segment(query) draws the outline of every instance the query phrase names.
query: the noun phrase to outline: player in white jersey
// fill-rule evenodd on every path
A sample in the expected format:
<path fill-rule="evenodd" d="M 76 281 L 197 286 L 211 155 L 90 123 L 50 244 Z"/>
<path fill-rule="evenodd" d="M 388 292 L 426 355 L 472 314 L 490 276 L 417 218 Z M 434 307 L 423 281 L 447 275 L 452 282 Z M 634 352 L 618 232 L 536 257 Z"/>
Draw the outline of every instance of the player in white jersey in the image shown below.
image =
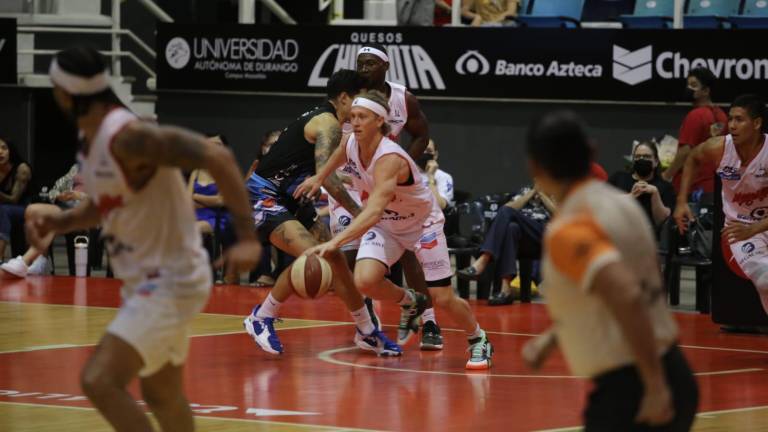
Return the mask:
<path fill-rule="evenodd" d="M 411 138 L 409 145 L 405 147 L 412 160 L 419 160 L 427 148 L 429 141 L 429 133 L 428 122 L 417 98 L 401 84 L 386 80 L 386 75 L 389 69 L 389 59 L 386 48 L 382 44 L 370 43 L 361 47 L 357 56 L 357 71 L 367 82 L 367 88 L 379 91 L 387 96 L 389 108 L 387 123 L 390 129 L 387 135 L 391 140 L 398 142 L 401 133 L 404 129 Z M 430 297 L 427 307 L 422 316 L 423 326 L 420 346 L 422 350 L 440 350 L 443 346 L 443 340 Z M 429 295 L 421 266 L 418 260 L 411 251 L 406 251 L 400 261 L 409 286 L 424 294 Z M 409 318 L 407 309 L 402 311 L 398 333 L 398 344 L 406 344 L 418 331 L 418 322 Z"/>
<path fill-rule="evenodd" d="M 694 174 L 702 166 L 717 166 L 716 172 L 722 183 L 722 199 L 725 224 L 722 234 L 729 243 L 734 262 L 757 288 L 764 309 L 768 314 L 768 216 L 768 139 L 765 130 L 768 113 L 764 99 L 755 95 L 746 95 L 736 98 L 729 111 L 728 135 L 712 138 L 694 149 L 685 164 L 674 217 L 682 233 L 693 216 L 686 200 Z"/>
<path fill-rule="evenodd" d="M 361 212 L 339 236 L 306 252 L 324 255 L 334 251 L 351 240 L 362 237 L 354 273 L 355 285 L 364 293 L 376 299 L 404 302 L 408 300 L 405 291 L 384 278 L 390 266 L 399 260 L 405 250 L 414 251 L 422 266 L 430 293 L 436 305 L 446 310 L 467 333 L 471 355 L 466 365 L 467 369 L 486 369 L 490 367 L 492 348 L 466 302 L 455 295 L 451 285 L 452 271 L 443 228 L 444 218 L 430 190 L 423 184 L 418 167 L 401 147 L 386 137 L 388 106 L 384 95 L 375 90 L 360 94 L 353 102 L 350 117 L 355 133 L 345 138 L 323 169 L 297 188 L 296 196 L 315 194 L 327 176 L 346 163 L 356 188 L 369 196 Z"/>
<path fill-rule="evenodd" d="M 181 170 L 206 169 L 215 179 L 233 220 L 240 242 L 228 251 L 229 273 L 246 271 L 257 264 L 261 249 L 253 231 L 248 200 L 239 169 L 231 152 L 223 147 L 207 145 L 202 136 L 178 128 L 157 126 L 139 119 L 122 105 L 111 90 L 105 64 L 99 53 L 91 48 L 77 47 L 57 53 L 50 70 L 54 98 L 63 112 L 74 121 L 84 138 L 79 157 L 87 198 L 73 209 L 61 212 L 32 215 L 26 220 L 29 239 L 36 248 L 54 234 L 90 228 L 100 224 L 115 274 L 123 280 L 122 305 L 82 371 L 81 382 L 84 393 L 116 431 L 152 431 L 151 423 L 126 388 L 137 375 L 140 379 L 143 398 L 164 431 L 192 431 L 195 422 L 182 388 L 183 369 L 188 347 L 188 326 L 207 301 L 212 281 L 208 257 L 195 226 L 193 204 L 183 182 Z"/>
<path fill-rule="evenodd" d="M 688 431 L 693 423 L 698 397 L 696 381 L 676 342 L 678 332 L 676 324 L 667 307 L 652 228 L 641 208 L 633 198 L 610 186 L 590 178 L 591 148 L 583 122 L 571 111 L 549 113 L 532 124 L 529 130 L 527 148 L 530 167 L 539 187 L 559 203 L 558 212 L 550 223 L 544 241 L 543 278 L 546 282 L 544 294 L 553 323 L 551 330 L 526 344 L 523 351 L 524 358 L 531 366 L 538 367 L 557 342 L 573 374 L 591 378 L 594 384 L 584 415 L 585 431 Z"/>

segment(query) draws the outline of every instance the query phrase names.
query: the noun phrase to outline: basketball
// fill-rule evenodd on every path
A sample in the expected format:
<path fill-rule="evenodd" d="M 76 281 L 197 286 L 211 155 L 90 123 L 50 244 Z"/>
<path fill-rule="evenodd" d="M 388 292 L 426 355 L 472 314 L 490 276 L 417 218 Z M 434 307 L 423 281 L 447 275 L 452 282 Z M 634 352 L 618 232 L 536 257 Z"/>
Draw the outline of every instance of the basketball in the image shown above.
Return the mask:
<path fill-rule="evenodd" d="M 332 281 L 332 271 L 328 262 L 323 258 L 313 254 L 308 256 L 302 255 L 294 261 L 291 271 L 290 278 L 295 291 L 300 297 L 308 299 L 313 299 L 322 297 L 328 290 Z"/>

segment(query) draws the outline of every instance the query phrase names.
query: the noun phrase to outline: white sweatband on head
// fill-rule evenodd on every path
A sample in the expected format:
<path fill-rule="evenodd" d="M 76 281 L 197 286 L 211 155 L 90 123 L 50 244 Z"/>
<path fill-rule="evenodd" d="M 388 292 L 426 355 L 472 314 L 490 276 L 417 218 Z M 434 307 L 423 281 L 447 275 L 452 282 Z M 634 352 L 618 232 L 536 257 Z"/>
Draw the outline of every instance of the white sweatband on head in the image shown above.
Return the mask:
<path fill-rule="evenodd" d="M 76 96 L 81 95 L 85 96 L 99 93 L 109 88 L 109 78 L 106 71 L 87 78 L 74 75 L 61 69 L 54 57 L 49 70 L 50 79 L 53 83 L 63 88 L 68 93 Z"/>
<path fill-rule="evenodd" d="M 358 97 L 353 100 L 352 107 L 359 106 L 367 109 L 382 117 L 386 120 L 388 118 L 388 114 L 386 108 L 374 101 L 363 97 Z"/>
<path fill-rule="evenodd" d="M 379 58 L 385 62 L 389 62 L 389 58 L 386 53 L 376 48 L 365 46 L 359 49 L 357 56 L 359 57 L 362 54 L 370 54 L 375 56 Z"/>

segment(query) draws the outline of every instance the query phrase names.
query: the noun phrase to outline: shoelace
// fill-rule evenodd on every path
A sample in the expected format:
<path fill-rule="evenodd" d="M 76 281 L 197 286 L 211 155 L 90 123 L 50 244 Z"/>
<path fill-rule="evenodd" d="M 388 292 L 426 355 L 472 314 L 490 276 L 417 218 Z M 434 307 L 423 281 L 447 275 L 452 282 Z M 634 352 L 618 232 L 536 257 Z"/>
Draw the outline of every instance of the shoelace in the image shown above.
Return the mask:
<path fill-rule="evenodd" d="M 476 343 L 469 346 L 466 351 L 467 351 L 471 352 L 471 356 L 473 359 L 483 357 L 485 350 L 486 341 L 483 338 L 482 340 Z"/>

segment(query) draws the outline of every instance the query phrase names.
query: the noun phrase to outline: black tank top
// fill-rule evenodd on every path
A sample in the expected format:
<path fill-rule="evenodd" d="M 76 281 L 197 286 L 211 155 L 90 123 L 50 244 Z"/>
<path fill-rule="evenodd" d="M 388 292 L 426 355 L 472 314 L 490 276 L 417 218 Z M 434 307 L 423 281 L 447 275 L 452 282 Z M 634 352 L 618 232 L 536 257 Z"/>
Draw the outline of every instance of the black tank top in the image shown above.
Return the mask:
<path fill-rule="evenodd" d="M 11 169 L 7 176 L 0 182 L 0 192 L 9 195 L 12 193 L 18 172 L 18 168 L 22 165 L 20 164 L 15 164 Z M 25 189 L 22 193 L 17 204 L 27 204 L 30 200 L 30 184 L 28 183 Z"/>
<path fill-rule="evenodd" d="M 303 175 L 313 175 L 315 171 L 315 165 L 314 144 L 307 141 L 304 135 L 305 125 L 313 118 L 324 113 L 330 113 L 336 117 L 336 110 L 330 102 L 326 102 L 304 113 L 285 128 L 267 154 L 263 156 L 256 171 L 257 175 L 269 180 L 279 187 L 283 184 Z"/>

